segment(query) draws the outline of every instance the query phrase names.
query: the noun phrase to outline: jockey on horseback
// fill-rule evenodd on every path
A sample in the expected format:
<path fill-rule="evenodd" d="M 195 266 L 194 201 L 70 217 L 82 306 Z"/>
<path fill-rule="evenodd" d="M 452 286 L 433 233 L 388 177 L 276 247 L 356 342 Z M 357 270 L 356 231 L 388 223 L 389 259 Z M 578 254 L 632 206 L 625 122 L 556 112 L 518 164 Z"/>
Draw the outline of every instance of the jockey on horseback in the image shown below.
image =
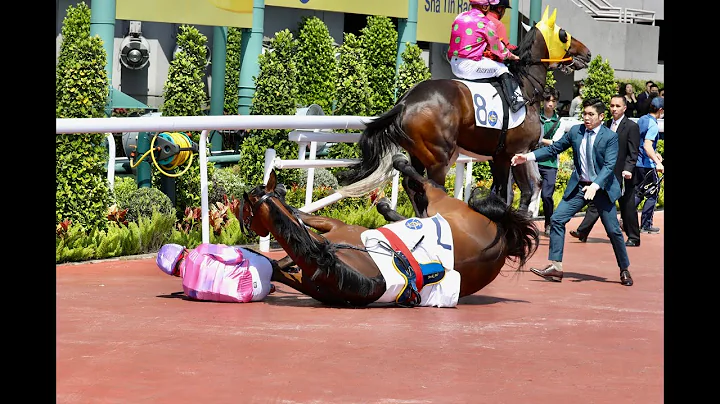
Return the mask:
<path fill-rule="evenodd" d="M 506 29 L 500 20 L 509 6 L 509 0 L 470 0 L 471 9 L 458 15 L 453 22 L 448 54 L 452 71 L 457 77 L 470 80 L 498 77 L 502 84 L 503 92 L 512 112 L 516 112 L 521 109 L 524 103 L 516 98 L 514 79 L 503 62 L 507 60 L 519 60 L 519 57 L 513 54 L 508 43 Z"/>

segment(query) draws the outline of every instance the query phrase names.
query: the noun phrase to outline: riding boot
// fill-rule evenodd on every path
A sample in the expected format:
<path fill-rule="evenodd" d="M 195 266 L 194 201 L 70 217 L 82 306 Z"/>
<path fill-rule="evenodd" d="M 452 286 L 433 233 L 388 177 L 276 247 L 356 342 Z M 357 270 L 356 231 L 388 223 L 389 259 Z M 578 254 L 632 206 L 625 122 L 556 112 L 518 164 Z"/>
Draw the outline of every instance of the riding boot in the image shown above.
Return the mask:
<path fill-rule="evenodd" d="M 524 104 L 524 102 L 518 99 L 517 95 L 515 93 L 515 89 L 516 85 L 512 75 L 508 73 L 504 73 L 499 77 L 501 81 L 503 90 L 505 94 L 506 100 L 508 101 L 509 107 L 512 112 L 516 112 L 520 110 Z"/>

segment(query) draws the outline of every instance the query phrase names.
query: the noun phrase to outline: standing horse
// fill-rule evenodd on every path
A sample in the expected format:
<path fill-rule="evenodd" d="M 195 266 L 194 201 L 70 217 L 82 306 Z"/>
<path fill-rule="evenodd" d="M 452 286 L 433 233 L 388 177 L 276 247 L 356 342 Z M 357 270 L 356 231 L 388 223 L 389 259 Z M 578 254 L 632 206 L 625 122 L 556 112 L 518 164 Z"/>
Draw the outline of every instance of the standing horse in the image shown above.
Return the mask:
<path fill-rule="evenodd" d="M 304 213 L 286 204 L 280 189 L 276 187 L 275 171 L 271 171 L 268 182 L 243 195 L 243 200 L 236 212 L 241 221 L 243 231 L 264 237 L 271 233 L 289 256 L 273 263 L 272 280 L 289 286 L 325 304 L 343 306 L 364 306 L 377 301 L 386 293 L 386 279 L 360 237 L 370 229 L 356 225 L 349 225 L 337 219 Z M 538 248 L 538 230 L 532 221 L 509 207 L 495 195 L 482 200 L 473 198 L 470 205 L 447 195 L 443 188 L 417 173 L 410 165 L 406 157 L 401 154 L 396 157 L 394 167 L 410 178 L 409 183 L 418 196 L 426 199 L 423 216 L 448 223 L 452 242 L 447 245 L 453 263 L 452 268 L 459 273 L 459 290 L 455 299 L 475 293 L 494 280 L 507 260 L 517 263 L 519 271 Z M 448 243 L 447 231 L 441 236 L 438 226 L 437 239 Z M 437 235 L 433 227 L 432 239 Z M 309 231 L 308 226 L 320 232 Z"/>
<path fill-rule="evenodd" d="M 337 190 L 344 196 L 361 196 L 388 182 L 392 169 L 390 159 L 401 148 L 408 152 L 412 166 L 421 174 L 425 174 L 439 184 L 443 184 L 448 171 L 460 153 L 475 157 L 492 156 L 493 191 L 508 201 L 510 160 L 514 154 L 528 152 L 536 146 L 542 133 L 542 125 L 539 118 L 539 107 L 548 69 L 559 69 L 566 73 L 587 67 L 592 57 L 588 48 L 555 23 L 556 9 L 549 18 L 547 7 L 542 18 L 525 36 L 518 50 L 519 61 L 509 62 L 508 69 L 520 80 L 523 97 L 526 101 L 524 121 L 515 127 L 498 129 L 476 125 L 476 117 L 487 113 L 485 106 L 462 81 L 453 79 L 436 79 L 420 82 L 405 93 L 391 110 L 367 123 L 359 141 L 362 157 L 362 161 L 338 176 L 344 186 Z M 526 211 L 532 192 L 529 172 L 521 165 L 513 168 L 513 174 L 523 194 L 519 211 Z M 423 209 L 417 205 L 405 178 L 403 184 L 417 214 Z"/>

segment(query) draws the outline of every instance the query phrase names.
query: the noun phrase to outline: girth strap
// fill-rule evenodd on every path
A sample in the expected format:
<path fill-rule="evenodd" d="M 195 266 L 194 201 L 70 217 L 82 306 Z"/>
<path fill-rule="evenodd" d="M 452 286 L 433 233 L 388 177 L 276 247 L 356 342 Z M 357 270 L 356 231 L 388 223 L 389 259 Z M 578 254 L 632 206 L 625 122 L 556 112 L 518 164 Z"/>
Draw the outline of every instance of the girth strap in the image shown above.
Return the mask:
<path fill-rule="evenodd" d="M 489 81 L 496 89 L 501 99 L 503 110 L 503 120 L 501 130 L 499 137 L 498 144 L 494 155 L 498 155 L 505 148 L 505 144 L 506 136 L 508 130 L 509 118 L 510 111 L 509 110 L 509 100 L 506 100 L 503 95 L 502 83 L 499 79 L 495 78 L 495 80 Z"/>
<path fill-rule="evenodd" d="M 397 235 L 388 228 L 381 227 L 376 229 L 384 235 L 394 250 L 402 252 L 403 254 L 410 264 L 415 274 L 415 281 L 418 292 L 422 290 L 424 283 L 423 274 L 419 264 L 411 252 Z"/>

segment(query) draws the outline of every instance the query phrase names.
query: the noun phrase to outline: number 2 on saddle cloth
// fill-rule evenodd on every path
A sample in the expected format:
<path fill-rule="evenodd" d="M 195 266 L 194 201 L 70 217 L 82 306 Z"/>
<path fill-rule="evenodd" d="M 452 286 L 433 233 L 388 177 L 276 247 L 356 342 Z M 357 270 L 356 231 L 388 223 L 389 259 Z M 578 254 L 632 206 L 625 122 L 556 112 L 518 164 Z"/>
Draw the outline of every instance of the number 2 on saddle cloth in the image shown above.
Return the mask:
<path fill-rule="evenodd" d="M 376 229 L 382 233 L 389 242 L 393 252 L 393 263 L 398 271 L 406 281 L 406 285 L 396 299 L 396 304 L 406 307 L 413 307 L 419 305 L 421 302 L 420 292 L 424 286 L 441 282 L 445 275 L 445 269 L 440 262 L 435 262 L 424 264 L 419 264 L 405 244 L 394 232 L 387 228 L 380 227 Z M 416 243 L 420 244 L 422 238 Z"/>

